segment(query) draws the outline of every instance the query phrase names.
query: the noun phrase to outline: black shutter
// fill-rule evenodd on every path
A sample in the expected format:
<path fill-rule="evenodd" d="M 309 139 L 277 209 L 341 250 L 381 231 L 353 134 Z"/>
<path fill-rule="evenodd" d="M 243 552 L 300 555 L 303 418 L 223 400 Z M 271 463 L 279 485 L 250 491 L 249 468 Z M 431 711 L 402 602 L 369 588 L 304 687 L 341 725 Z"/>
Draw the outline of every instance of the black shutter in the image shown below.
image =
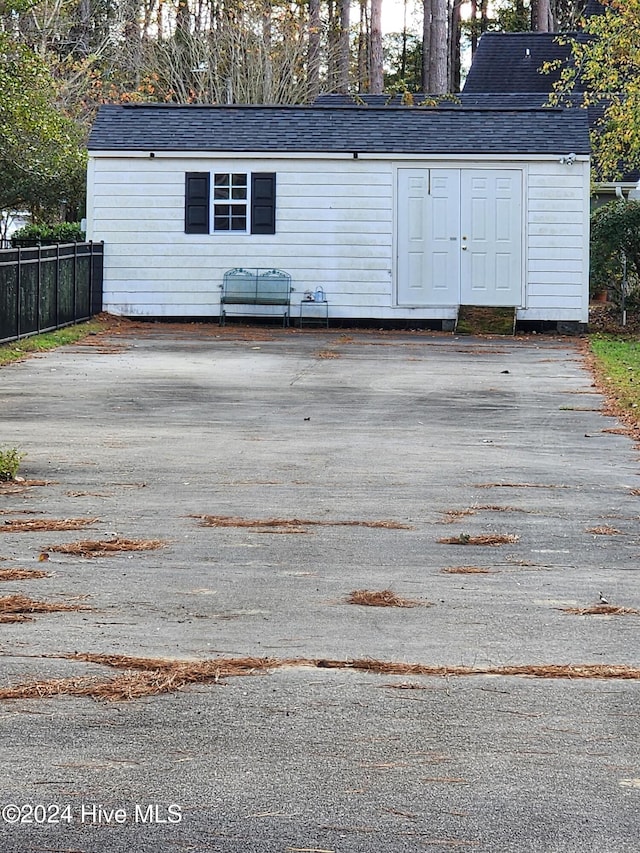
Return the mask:
<path fill-rule="evenodd" d="M 252 173 L 251 178 L 251 234 L 275 234 L 276 230 L 276 173 Z"/>
<path fill-rule="evenodd" d="M 185 176 L 185 233 L 194 234 L 209 234 L 210 183 L 210 174 L 206 172 L 188 172 Z"/>

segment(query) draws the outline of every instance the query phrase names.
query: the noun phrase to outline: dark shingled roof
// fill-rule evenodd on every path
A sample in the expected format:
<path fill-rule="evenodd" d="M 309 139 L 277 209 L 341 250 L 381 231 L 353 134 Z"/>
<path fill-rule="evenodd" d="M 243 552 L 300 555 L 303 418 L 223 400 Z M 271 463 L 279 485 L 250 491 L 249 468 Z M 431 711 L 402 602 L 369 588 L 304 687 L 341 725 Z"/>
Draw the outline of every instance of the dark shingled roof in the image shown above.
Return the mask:
<path fill-rule="evenodd" d="M 274 106 L 143 105 L 106 105 L 100 108 L 88 144 L 89 151 L 173 151 L 234 152 L 427 154 L 554 154 L 571 152 L 586 154 L 590 151 L 586 113 L 578 109 L 468 109 L 459 106 L 394 109 L 370 107 Z"/>
<path fill-rule="evenodd" d="M 558 44 L 558 33 L 537 33 L 533 32 L 513 33 L 486 32 L 481 37 L 463 88 L 464 93 L 498 93 L 502 92 L 519 93 L 549 93 L 560 76 L 560 68 L 548 74 L 540 71 L 545 62 L 559 60 L 564 63 L 568 60 L 571 52 L 569 44 Z M 582 33 L 566 33 L 564 37 L 585 40 L 590 37 Z M 582 91 L 579 80 L 575 90 Z"/>

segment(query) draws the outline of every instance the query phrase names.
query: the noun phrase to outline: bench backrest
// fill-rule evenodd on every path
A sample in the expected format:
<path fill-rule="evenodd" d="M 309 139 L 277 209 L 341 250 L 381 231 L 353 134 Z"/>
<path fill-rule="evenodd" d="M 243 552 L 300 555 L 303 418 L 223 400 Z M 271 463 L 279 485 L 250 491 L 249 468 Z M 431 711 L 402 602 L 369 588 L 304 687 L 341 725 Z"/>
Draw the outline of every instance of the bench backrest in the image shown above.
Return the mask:
<path fill-rule="evenodd" d="M 260 273 L 257 277 L 257 291 L 258 297 L 262 301 L 275 304 L 284 304 L 289 303 L 291 287 L 291 279 L 289 275 L 279 270 L 271 270 Z"/>
<path fill-rule="evenodd" d="M 288 305 L 290 301 L 291 285 L 291 276 L 287 273 L 277 269 L 265 270 L 248 270 L 241 268 L 237 268 L 224 273 L 223 284 L 222 301 L 232 303 Z"/>

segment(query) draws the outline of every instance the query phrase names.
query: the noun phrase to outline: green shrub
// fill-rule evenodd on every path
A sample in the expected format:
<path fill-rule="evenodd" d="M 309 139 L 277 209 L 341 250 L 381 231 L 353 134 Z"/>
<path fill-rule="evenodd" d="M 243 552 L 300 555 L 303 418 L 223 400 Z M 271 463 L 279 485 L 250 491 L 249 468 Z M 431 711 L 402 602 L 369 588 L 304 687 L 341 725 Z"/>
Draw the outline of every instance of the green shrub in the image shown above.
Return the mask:
<path fill-rule="evenodd" d="M 620 304 L 624 295 L 627 307 L 637 310 L 640 306 L 640 201 L 618 199 L 603 205 L 591 215 L 590 296 L 607 289 L 616 303 Z M 624 285 L 624 259 L 626 259 L 626 293 Z"/>
<path fill-rule="evenodd" d="M 18 230 L 14 234 L 12 238 L 15 242 L 15 245 L 24 245 L 28 243 L 32 245 L 42 244 L 63 243 L 67 243 L 84 241 L 85 237 L 85 233 L 81 230 L 79 223 L 59 223 L 54 225 L 42 224 L 29 224 Z"/>
<path fill-rule="evenodd" d="M 21 461 L 25 454 L 21 453 L 15 448 L 0 449 L 0 481 L 9 481 L 14 480 L 18 472 Z"/>

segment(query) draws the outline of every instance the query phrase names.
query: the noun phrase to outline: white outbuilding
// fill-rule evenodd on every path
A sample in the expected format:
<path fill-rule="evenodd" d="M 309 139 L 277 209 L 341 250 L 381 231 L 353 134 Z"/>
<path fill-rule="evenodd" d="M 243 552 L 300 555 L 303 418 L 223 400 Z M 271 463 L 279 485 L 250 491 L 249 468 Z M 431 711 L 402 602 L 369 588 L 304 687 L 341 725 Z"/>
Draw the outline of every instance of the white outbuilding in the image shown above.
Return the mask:
<path fill-rule="evenodd" d="M 451 329 L 461 306 L 501 306 L 515 309 L 517 320 L 580 325 L 588 322 L 590 149 L 586 110 L 468 107 L 462 102 L 431 106 L 316 105 L 312 106 L 103 105 L 89 139 L 87 237 L 104 243 L 104 310 L 120 315 L 151 318 L 206 318 L 219 316 L 221 283 L 230 269 L 279 269 L 291 275 L 293 319 L 306 293 L 323 289 L 330 319 L 411 322 L 439 321 Z"/>

